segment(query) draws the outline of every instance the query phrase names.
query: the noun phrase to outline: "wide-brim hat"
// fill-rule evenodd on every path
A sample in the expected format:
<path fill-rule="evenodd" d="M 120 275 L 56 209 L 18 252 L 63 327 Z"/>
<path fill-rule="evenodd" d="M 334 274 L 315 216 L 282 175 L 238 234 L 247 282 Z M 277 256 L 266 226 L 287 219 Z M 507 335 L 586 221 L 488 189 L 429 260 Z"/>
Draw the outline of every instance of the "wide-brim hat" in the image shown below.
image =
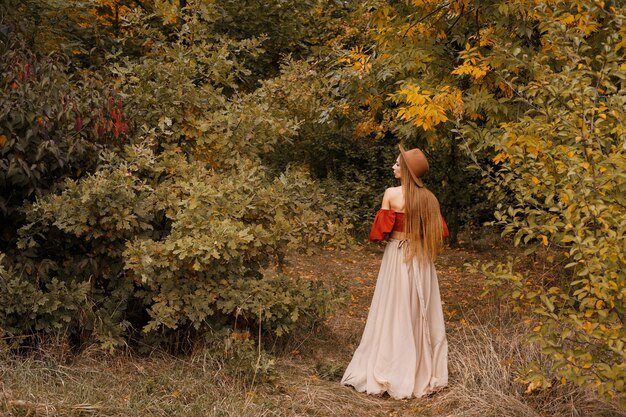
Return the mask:
<path fill-rule="evenodd" d="M 421 178 L 429 169 L 429 165 L 426 157 L 420 149 L 416 148 L 406 151 L 402 145 L 398 145 L 403 159 L 414 182 L 420 187 L 424 187 L 424 184 Z"/>

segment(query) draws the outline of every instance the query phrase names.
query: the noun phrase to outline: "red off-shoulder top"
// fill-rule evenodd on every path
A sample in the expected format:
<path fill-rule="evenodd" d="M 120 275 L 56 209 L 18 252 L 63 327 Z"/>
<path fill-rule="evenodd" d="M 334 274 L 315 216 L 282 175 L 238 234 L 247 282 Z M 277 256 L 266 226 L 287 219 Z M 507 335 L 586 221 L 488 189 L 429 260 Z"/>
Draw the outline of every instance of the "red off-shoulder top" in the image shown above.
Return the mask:
<path fill-rule="evenodd" d="M 393 210 L 385 209 L 380 209 L 377 213 L 372 226 L 369 238 L 372 241 L 378 241 L 385 240 L 391 232 L 395 231 L 404 232 L 405 215 L 401 212 L 397 212 Z M 448 228 L 443 216 L 441 216 L 443 228 L 443 237 L 447 237 L 449 234 Z"/>

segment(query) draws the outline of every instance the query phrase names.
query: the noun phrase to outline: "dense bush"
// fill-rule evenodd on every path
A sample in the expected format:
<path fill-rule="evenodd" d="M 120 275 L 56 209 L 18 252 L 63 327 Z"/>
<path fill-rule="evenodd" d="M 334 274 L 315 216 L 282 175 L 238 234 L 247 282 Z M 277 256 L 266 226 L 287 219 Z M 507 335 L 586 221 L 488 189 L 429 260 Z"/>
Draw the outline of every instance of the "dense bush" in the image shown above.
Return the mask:
<path fill-rule="evenodd" d="M 148 15 L 128 13 L 119 42 L 120 50 L 108 57 L 109 67 L 102 71 L 104 82 L 114 84 L 120 101 L 112 101 L 110 113 L 118 117 L 125 108 L 122 128 L 113 121 L 106 122 L 102 133 L 128 142 L 123 151 L 90 152 L 100 163 L 94 172 L 64 181 L 56 193 L 44 195 L 24 208 L 28 220 L 19 231 L 18 254 L 8 259 L 2 273 L 3 296 L 0 305 L 3 333 L 20 343 L 39 331 L 49 332 L 64 331 L 81 342 L 98 341 L 104 348 L 115 348 L 139 336 L 158 344 L 159 336 L 223 326 L 250 325 L 281 335 L 305 319 L 316 320 L 325 314 L 333 294 L 314 282 L 306 282 L 269 272 L 274 264 L 281 265 L 287 249 L 310 250 L 314 245 L 344 245 L 348 224 L 334 221 L 333 207 L 317 183 L 302 169 L 293 167 L 270 171 L 261 164 L 261 154 L 270 152 L 276 144 L 294 136 L 299 122 L 284 107 L 272 105 L 272 97 L 261 90 L 247 94 L 238 92 L 238 79 L 248 73 L 244 62 L 256 53 L 258 42 L 250 40 L 233 41 L 210 32 L 210 13 L 202 8 L 187 21 L 172 39 Z M 142 55 L 123 55 L 124 47 L 144 47 Z M 64 138 L 64 130 L 54 129 L 54 133 Z M 149 37 L 151 44 L 140 44 Z"/>
<path fill-rule="evenodd" d="M 278 173 L 291 164 L 298 163 L 306 166 L 314 178 L 319 179 L 327 190 L 330 199 L 337 209 L 337 215 L 353 224 L 355 235 L 362 239 L 367 236 L 374 214 L 379 207 L 384 189 L 398 183 L 393 177 L 391 168 L 398 154 L 397 139 L 391 135 L 356 135 L 361 117 L 346 104 L 341 79 L 342 70 L 335 68 L 340 54 L 322 60 L 300 61 L 286 61 L 282 67 L 280 76 L 263 82 L 262 87 L 255 92 L 258 101 L 270 100 L 281 108 L 286 110 L 286 117 L 299 121 L 298 128 L 289 140 L 277 143 L 271 151 L 263 154 L 264 164 Z"/>
<path fill-rule="evenodd" d="M 322 317 L 327 307 L 328 295 L 311 282 L 302 282 L 279 275 L 266 275 L 263 270 L 283 257 L 287 247 L 304 249 L 316 243 L 329 242 L 342 231 L 330 220 L 324 197 L 318 186 L 303 173 L 291 170 L 273 180 L 266 178 L 261 167 L 251 162 L 243 162 L 240 170 L 220 174 L 199 163 L 191 163 L 179 154 L 167 153 L 157 157 L 147 148 L 138 146 L 129 149 L 124 161 L 113 159 L 103 164 L 97 172 L 78 182 L 68 182 L 62 194 L 39 200 L 28 212 L 30 224 L 21 230 L 21 248 L 51 254 L 51 245 L 58 247 L 54 258 L 47 261 L 54 266 L 48 276 L 39 278 L 40 289 L 60 281 L 63 289 L 73 285 L 75 297 L 86 294 L 88 302 L 79 303 L 81 313 L 93 322 L 82 324 L 95 331 L 94 336 L 106 346 L 123 343 L 126 327 L 141 328 L 147 333 L 164 327 L 170 329 L 207 326 L 213 319 L 225 325 L 234 321 L 257 323 L 279 335 L 291 329 L 301 316 Z M 34 309 L 38 300 L 26 292 L 14 290 L 2 306 L 6 314 L 13 313 L 14 305 Z M 53 326 L 61 326 L 66 317 L 59 315 Z M 42 313 L 55 315 L 49 308 L 41 306 Z M 56 301 L 56 294 L 47 291 L 47 296 Z M 30 330 L 25 322 L 20 332 Z M 147 310 L 148 316 L 136 313 Z"/>
<path fill-rule="evenodd" d="M 262 52 L 248 62 L 247 66 L 251 71 L 250 76 L 246 77 L 246 85 L 253 86 L 260 80 L 278 76 L 282 61 L 287 57 L 298 60 L 326 57 L 334 40 L 344 32 L 343 19 L 353 6 L 350 2 L 340 2 L 332 0 L 304 0 L 295 2 L 290 0 L 271 0 L 260 2 L 253 0 L 211 0 L 206 3 L 212 9 L 215 16 L 214 27 L 215 32 L 239 40 L 252 38 L 261 40 Z"/>

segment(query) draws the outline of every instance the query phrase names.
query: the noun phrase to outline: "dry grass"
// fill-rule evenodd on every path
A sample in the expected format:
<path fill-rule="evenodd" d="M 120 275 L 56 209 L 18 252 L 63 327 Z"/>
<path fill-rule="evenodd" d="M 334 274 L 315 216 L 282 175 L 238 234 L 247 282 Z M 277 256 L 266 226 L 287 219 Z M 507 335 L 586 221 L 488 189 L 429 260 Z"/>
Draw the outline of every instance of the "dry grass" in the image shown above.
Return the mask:
<path fill-rule="evenodd" d="M 131 357 L 113 357 L 84 354 L 67 364 L 40 354 L 24 358 L 4 355 L 0 361 L 0 415 L 7 416 L 188 416 L 243 417 L 287 416 L 389 416 L 398 408 L 395 401 L 361 395 L 332 381 L 319 378 L 310 365 L 294 359 L 281 358 L 277 367 L 279 378 L 273 383 L 252 384 L 247 380 L 234 378 L 226 373 L 221 362 L 203 353 L 199 352 L 184 358 L 177 358 L 161 354 L 151 358 Z"/>
<path fill-rule="evenodd" d="M 429 398 L 397 401 L 386 397 L 367 396 L 339 384 L 339 380 L 360 338 L 381 257 L 381 248 L 369 246 L 346 251 L 320 253 L 308 258 L 292 257 L 286 271 L 306 279 L 310 277 L 323 278 L 328 284 L 345 287 L 350 296 L 324 326 L 292 335 L 274 346 L 276 378 L 268 383 L 234 374 L 219 352 L 201 347 L 189 356 L 173 357 L 163 353 L 150 356 L 109 356 L 92 349 L 74 357 L 60 341 L 30 355 L 21 357 L 0 352 L 0 416 L 193 416 L 227 417 L 304 416 L 310 417 L 457 416 L 508 416 L 533 417 L 548 416 L 625 417 L 626 413 L 615 404 L 598 397 L 593 390 L 560 385 L 544 393 L 524 394 L 524 387 L 513 381 L 521 364 L 534 360 L 545 363 L 537 349 L 524 343 L 526 328 L 507 313 L 506 306 L 490 306 L 497 301 L 481 300 L 477 296 L 483 290 L 479 278 L 464 273 L 463 262 L 481 257 L 499 258 L 503 255 L 492 247 L 474 250 L 468 248 L 448 251 L 440 260 L 438 267 L 445 308 L 450 349 L 450 387 Z"/>
<path fill-rule="evenodd" d="M 598 396 L 593 389 L 558 384 L 546 391 L 526 394 L 524 386 L 513 381 L 523 365 L 531 361 L 535 361 L 545 367 L 549 367 L 549 359 L 542 354 L 536 346 L 527 343 L 525 337 L 529 329 L 523 324 L 500 321 L 498 316 L 484 315 L 480 318 L 473 312 L 470 318 L 466 317 L 464 325 L 458 325 L 449 330 L 450 354 L 449 362 L 450 372 L 450 387 L 439 395 L 437 409 L 444 415 L 473 417 L 509 416 L 530 417 L 554 416 L 609 417 L 626 416 L 626 412 L 620 409 L 617 402 L 610 402 Z"/>

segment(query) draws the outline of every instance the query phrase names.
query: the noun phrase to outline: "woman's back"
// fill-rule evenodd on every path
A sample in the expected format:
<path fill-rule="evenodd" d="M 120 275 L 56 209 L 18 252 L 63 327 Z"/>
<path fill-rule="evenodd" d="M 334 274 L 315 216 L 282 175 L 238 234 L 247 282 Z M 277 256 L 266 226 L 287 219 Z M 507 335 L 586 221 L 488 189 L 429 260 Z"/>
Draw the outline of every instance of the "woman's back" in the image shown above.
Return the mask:
<path fill-rule="evenodd" d="M 404 212 L 404 204 L 405 206 L 403 191 L 401 186 L 393 187 L 387 188 L 385 192 L 383 197 L 383 201 L 381 207 L 383 209 L 393 210 L 397 212 Z"/>

